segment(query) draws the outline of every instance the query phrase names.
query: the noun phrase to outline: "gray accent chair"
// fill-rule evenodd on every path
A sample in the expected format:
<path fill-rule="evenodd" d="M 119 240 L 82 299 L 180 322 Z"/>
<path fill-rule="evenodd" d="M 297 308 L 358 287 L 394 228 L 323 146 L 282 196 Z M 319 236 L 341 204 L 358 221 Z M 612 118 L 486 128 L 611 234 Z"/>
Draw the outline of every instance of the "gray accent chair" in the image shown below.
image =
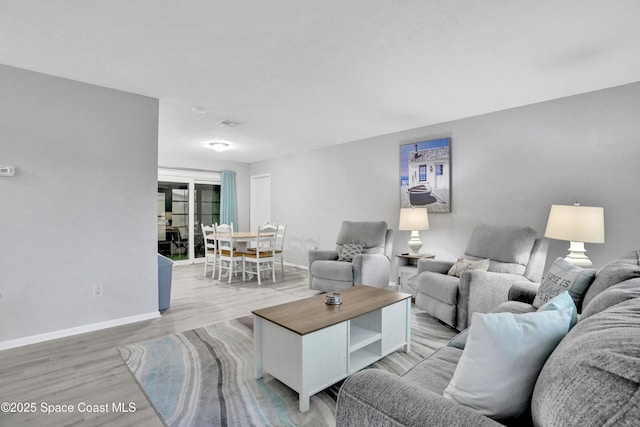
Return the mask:
<path fill-rule="evenodd" d="M 549 357 L 538 375 L 531 399 L 530 410 L 518 417 L 505 420 L 493 420 L 442 395 L 452 378 L 466 344 L 467 331 L 463 332 L 401 376 L 377 369 L 366 369 L 348 378 L 341 387 L 337 400 L 336 427 L 403 426 L 470 426 L 529 426 L 550 427 L 617 426 L 634 427 L 640 425 L 640 299 L 640 251 L 633 251 L 601 268 L 585 294 L 582 313 L 577 324 L 564 338 Z M 512 301 L 498 307 L 494 312 L 529 312 L 536 290 L 529 294 L 528 304 Z M 524 297 L 521 290 L 512 294 Z"/>
<path fill-rule="evenodd" d="M 391 254 L 392 250 L 392 230 L 387 229 L 387 223 L 383 221 L 375 222 L 360 222 L 344 221 L 337 237 L 335 250 L 315 250 L 309 251 L 309 288 L 325 292 L 332 292 L 337 291 L 361 284 L 383 288 L 389 284 Z M 364 244 L 364 250 L 362 254 L 354 256 L 352 262 L 337 261 L 344 245 L 349 243 Z"/>
<path fill-rule="evenodd" d="M 488 271 L 468 270 L 461 273 L 459 278 L 447 274 L 454 262 L 431 259 L 421 259 L 418 264 L 416 306 L 443 322 L 459 330 L 467 329 L 473 312 L 487 313 L 508 299 L 509 290 L 514 282 L 521 280 L 527 280 L 531 282 L 540 282 L 544 269 L 549 242 L 543 238 L 536 238 L 536 231 L 530 227 L 514 226 L 495 226 L 482 224 L 475 228 L 466 247 L 463 258 L 469 260 L 491 259 Z"/>

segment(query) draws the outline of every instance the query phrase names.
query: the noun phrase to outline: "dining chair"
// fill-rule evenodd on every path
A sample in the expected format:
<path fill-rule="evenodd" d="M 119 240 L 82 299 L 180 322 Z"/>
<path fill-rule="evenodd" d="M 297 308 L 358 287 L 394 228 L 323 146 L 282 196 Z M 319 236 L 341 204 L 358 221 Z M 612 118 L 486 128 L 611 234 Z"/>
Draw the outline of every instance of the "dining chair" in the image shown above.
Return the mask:
<path fill-rule="evenodd" d="M 276 227 L 275 246 L 275 253 L 276 261 L 280 264 L 282 271 L 283 277 L 285 273 L 284 267 L 283 254 L 284 238 L 286 230 L 287 224 L 280 224 Z"/>
<path fill-rule="evenodd" d="M 228 283 L 231 283 L 231 279 L 233 275 L 237 275 L 237 263 L 242 262 L 244 253 L 236 250 L 233 237 L 233 223 L 229 224 L 225 224 L 215 225 L 216 233 L 216 240 L 218 244 L 218 258 L 219 262 L 218 273 L 218 280 L 222 280 L 222 274 L 223 270 L 227 270 L 228 274 Z M 228 264 L 225 266 L 225 261 Z"/>
<path fill-rule="evenodd" d="M 277 229 L 271 226 L 262 226 L 258 228 L 255 251 L 250 251 L 243 256 L 243 282 L 247 275 L 256 275 L 259 287 L 261 284 L 261 274 L 270 270 L 272 274 L 272 280 L 275 284 L 275 241 Z M 247 263 L 254 263 L 256 268 L 251 270 L 247 269 Z"/>
<path fill-rule="evenodd" d="M 180 228 L 176 227 L 167 227 L 167 235 L 170 239 L 171 247 L 171 255 L 178 255 L 182 256 L 187 254 L 188 250 L 188 239 L 184 239 L 181 234 Z"/>
<path fill-rule="evenodd" d="M 212 278 L 215 278 L 216 265 L 217 251 L 217 246 L 215 226 L 208 226 L 201 224 L 204 242 L 205 256 L 205 261 L 203 277 L 207 275 L 207 269 L 210 264 L 213 267 Z"/>
<path fill-rule="evenodd" d="M 267 227 L 271 227 L 277 229 L 277 224 L 274 223 L 270 221 L 267 221 L 257 227 L 261 228 L 260 227 L 264 228 Z M 256 242 L 255 241 L 247 243 L 249 252 L 250 251 L 254 251 L 255 249 Z"/>

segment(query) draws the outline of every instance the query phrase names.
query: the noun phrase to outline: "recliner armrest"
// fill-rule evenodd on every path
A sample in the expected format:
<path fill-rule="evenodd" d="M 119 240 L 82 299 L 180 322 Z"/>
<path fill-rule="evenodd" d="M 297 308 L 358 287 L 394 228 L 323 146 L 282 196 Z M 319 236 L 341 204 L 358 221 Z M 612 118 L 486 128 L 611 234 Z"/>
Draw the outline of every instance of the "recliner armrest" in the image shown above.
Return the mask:
<path fill-rule="evenodd" d="M 363 284 L 382 288 L 387 287 L 389 283 L 390 263 L 389 259 L 383 254 L 360 254 L 353 257 L 354 285 Z"/>
<path fill-rule="evenodd" d="M 338 260 L 338 255 L 337 251 L 333 250 L 310 250 L 309 253 L 309 268 L 313 262 L 319 260 Z"/>
<path fill-rule="evenodd" d="M 366 369 L 351 376 L 343 384 L 338 395 L 336 411 L 336 427 L 400 426 L 440 426 L 444 427 L 461 426 L 497 427 L 501 425 L 473 410 L 388 372 L 377 369 Z"/>
<path fill-rule="evenodd" d="M 338 255 L 337 251 L 333 250 L 310 250 L 308 256 L 309 254 L 308 273 L 308 277 L 309 287 L 313 288 L 312 284 L 313 280 L 311 271 L 312 265 L 315 261 L 320 261 L 325 260 L 329 261 L 334 260 L 338 260 Z"/>
<path fill-rule="evenodd" d="M 459 331 L 470 326 L 471 314 L 474 312 L 486 313 L 491 312 L 494 308 L 508 300 L 509 291 L 514 283 L 524 280 L 522 276 L 514 274 L 474 270 L 466 270 L 460 276 L 460 280 L 457 309 L 457 322 L 456 327 Z"/>
<path fill-rule="evenodd" d="M 510 287 L 508 295 L 509 301 L 517 301 L 529 304 L 532 304 L 536 296 L 538 289 L 540 285 L 539 283 L 530 282 L 525 280 L 520 281 L 516 282 Z"/>
<path fill-rule="evenodd" d="M 428 271 L 443 274 L 447 274 L 448 272 L 454 264 L 454 262 L 446 261 L 431 259 L 419 259 L 418 264 L 417 275 L 424 271 Z"/>

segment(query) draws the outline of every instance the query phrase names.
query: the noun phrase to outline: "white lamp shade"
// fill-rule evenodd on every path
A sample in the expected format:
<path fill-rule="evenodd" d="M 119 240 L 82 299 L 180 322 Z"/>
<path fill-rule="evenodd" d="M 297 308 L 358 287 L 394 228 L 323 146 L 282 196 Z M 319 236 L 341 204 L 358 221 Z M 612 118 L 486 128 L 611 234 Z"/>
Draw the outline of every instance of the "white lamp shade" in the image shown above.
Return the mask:
<path fill-rule="evenodd" d="M 570 205 L 552 205 L 551 208 L 545 233 L 545 237 L 574 242 L 604 243 L 605 239 L 604 234 L 604 209 L 601 207 L 594 207 Z"/>
<path fill-rule="evenodd" d="M 411 231 L 422 230 L 429 230 L 429 225 L 428 216 L 426 208 L 402 208 L 400 214 L 399 226 L 399 230 L 407 230 Z"/>

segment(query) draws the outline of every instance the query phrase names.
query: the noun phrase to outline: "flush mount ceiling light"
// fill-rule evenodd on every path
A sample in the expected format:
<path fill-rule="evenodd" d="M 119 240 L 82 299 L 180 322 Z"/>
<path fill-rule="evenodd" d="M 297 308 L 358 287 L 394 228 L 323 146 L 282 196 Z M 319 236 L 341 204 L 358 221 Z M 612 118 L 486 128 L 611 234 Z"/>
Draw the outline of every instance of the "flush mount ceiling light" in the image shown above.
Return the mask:
<path fill-rule="evenodd" d="M 192 106 L 192 111 L 197 114 L 205 114 L 207 111 L 205 107 L 199 106 L 194 106 L 193 108 Z"/>
<path fill-rule="evenodd" d="M 209 143 L 209 146 L 213 149 L 218 152 L 222 152 L 228 149 L 229 148 L 229 144 L 224 142 L 217 141 Z"/>

